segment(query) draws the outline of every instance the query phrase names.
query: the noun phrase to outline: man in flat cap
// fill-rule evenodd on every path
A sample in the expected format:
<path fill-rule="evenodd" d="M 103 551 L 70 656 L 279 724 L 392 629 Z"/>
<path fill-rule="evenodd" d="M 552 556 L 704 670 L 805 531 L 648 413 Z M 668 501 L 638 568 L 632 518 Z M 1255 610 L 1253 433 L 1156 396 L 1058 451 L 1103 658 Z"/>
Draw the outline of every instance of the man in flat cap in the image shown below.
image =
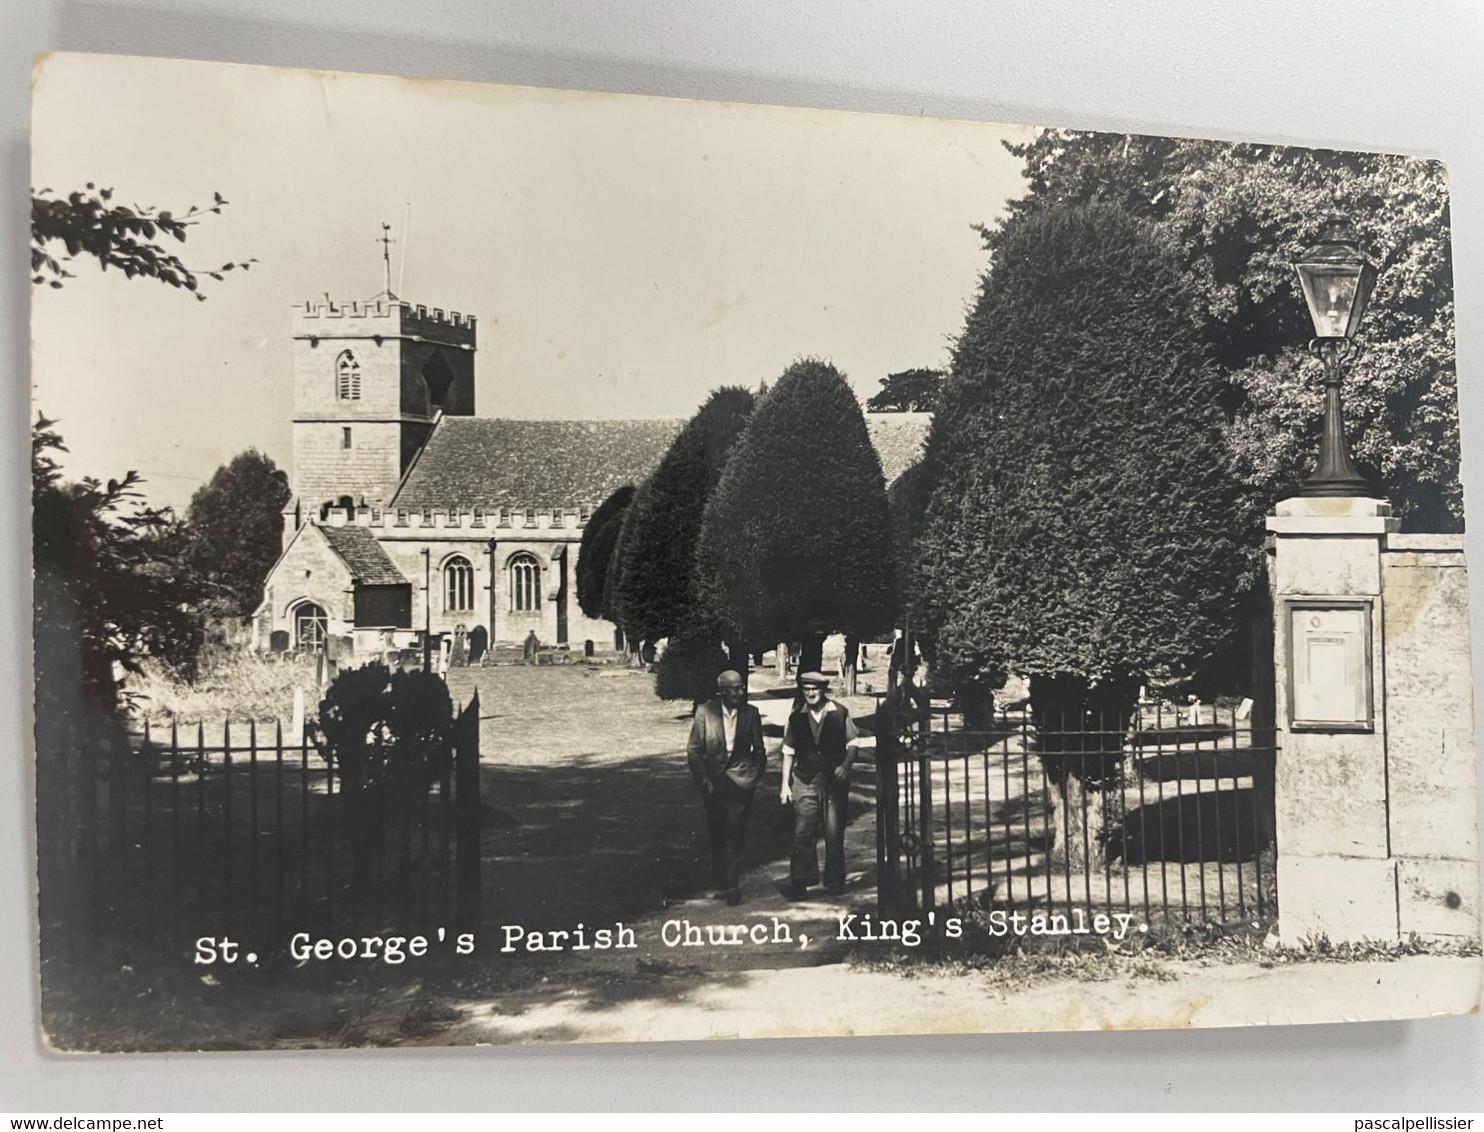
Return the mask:
<path fill-rule="evenodd" d="M 795 821 L 789 883 L 784 892 L 790 899 L 801 899 L 810 885 L 820 882 L 818 840 L 822 829 L 825 842 L 824 885 L 832 895 L 842 890 L 845 883 L 844 840 L 851 768 L 860 736 L 847 708 L 828 697 L 829 679 L 821 673 L 809 672 L 799 677 L 804 702 L 791 712 L 784 732 L 781 803 L 794 805 Z"/>
<path fill-rule="evenodd" d="M 712 876 L 718 895 L 732 905 L 740 904 L 739 864 L 755 789 L 762 776 L 766 761 L 762 721 L 758 709 L 746 703 L 746 686 L 741 674 L 727 669 L 717 677 L 717 695 L 696 710 L 687 746 L 687 756 L 691 773 L 701 793 L 712 853 Z"/>

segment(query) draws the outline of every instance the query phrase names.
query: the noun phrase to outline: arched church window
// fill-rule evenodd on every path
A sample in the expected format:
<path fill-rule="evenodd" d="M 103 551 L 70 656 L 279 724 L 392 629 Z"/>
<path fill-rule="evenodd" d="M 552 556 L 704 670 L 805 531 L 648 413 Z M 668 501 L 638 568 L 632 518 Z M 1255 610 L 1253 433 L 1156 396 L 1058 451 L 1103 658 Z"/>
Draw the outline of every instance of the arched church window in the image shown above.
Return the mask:
<path fill-rule="evenodd" d="M 300 652 L 317 652 L 324 648 L 327 635 L 327 618 L 325 610 L 315 603 L 306 601 L 295 607 L 293 614 L 294 647 Z"/>
<path fill-rule="evenodd" d="M 444 587 L 444 607 L 446 612 L 465 612 L 472 611 L 474 607 L 474 570 L 469 560 L 461 556 L 454 556 L 443 565 Z"/>
<path fill-rule="evenodd" d="M 516 612 L 532 612 L 540 609 L 541 567 L 534 557 L 528 554 L 517 554 L 510 559 L 508 566 L 511 589 L 511 609 Z"/>
<path fill-rule="evenodd" d="M 344 350 L 337 359 L 337 397 L 342 400 L 359 400 L 361 395 L 361 373 L 359 363 L 350 350 Z"/>

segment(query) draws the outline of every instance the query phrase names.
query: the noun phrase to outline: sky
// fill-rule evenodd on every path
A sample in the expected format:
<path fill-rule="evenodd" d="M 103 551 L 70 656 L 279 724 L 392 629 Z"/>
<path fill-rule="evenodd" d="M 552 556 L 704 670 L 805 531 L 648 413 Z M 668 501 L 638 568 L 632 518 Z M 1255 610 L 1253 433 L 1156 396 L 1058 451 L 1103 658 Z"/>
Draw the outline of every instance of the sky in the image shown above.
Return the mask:
<path fill-rule="evenodd" d="M 482 416 L 590 418 L 688 417 L 715 386 L 771 381 L 801 355 L 831 359 L 865 400 L 888 372 L 944 364 L 987 261 L 974 225 L 992 222 L 1024 188 L 1017 161 L 1001 144 L 1031 137 L 1028 127 L 173 61 L 57 55 L 43 61 L 34 83 L 32 186 L 65 193 L 90 182 L 115 189 L 115 201 L 183 211 L 220 193 L 230 204 L 192 229 L 177 252 L 192 269 L 255 258 L 251 271 L 202 282 L 209 299 L 79 262 L 63 288 L 33 287 L 33 399 L 66 439 L 68 476 L 144 473 L 151 503 L 181 506 L 221 463 L 254 446 L 288 469 L 292 407 L 290 308 L 311 298 L 368 299 L 382 288 L 381 223 L 392 224 L 392 286 L 404 300 L 478 317 L 476 412 Z"/>

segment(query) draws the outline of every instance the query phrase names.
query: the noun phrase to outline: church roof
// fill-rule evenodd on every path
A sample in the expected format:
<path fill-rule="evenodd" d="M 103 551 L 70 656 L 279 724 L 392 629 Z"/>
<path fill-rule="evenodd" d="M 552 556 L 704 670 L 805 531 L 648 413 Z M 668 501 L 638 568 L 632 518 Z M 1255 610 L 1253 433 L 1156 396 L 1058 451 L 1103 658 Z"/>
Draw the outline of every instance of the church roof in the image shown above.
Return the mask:
<path fill-rule="evenodd" d="M 344 526 L 320 526 L 319 529 L 337 556 L 346 564 L 355 580 L 368 585 L 404 585 L 409 581 L 398 569 L 368 528 L 348 525 Z"/>
<path fill-rule="evenodd" d="M 679 420 L 533 420 L 445 416 L 440 420 L 389 506 L 394 510 L 446 509 L 459 511 L 539 508 L 596 508 L 619 486 L 641 483 L 657 465 L 685 421 Z M 931 418 L 928 413 L 866 414 L 868 430 L 888 485 L 919 457 Z"/>
<path fill-rule="evenodd" d="M 656 466 L 684 422 L 677 420 L 524 420 L 445 416 L 440 420 L 390 505 L 394 509 L 448 508 L 456 510 L 597 507 L 619 486 L 640 483 Z"/>

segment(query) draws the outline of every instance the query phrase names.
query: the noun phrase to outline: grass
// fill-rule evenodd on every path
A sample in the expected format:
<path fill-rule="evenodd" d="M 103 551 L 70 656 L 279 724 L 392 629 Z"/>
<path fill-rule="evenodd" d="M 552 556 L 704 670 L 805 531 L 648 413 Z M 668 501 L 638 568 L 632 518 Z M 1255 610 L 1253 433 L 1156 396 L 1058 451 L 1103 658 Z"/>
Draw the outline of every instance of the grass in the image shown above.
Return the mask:
<path fill-rule="evenodd" d="M 143 677 L 130 679 L 127 688 L 138 697 L 139 716 L 154 723 L 220 724 L 223 720 L 269 722 L 291 719 L 295 689 L 303 689 L 307 712 L 314 713 L 318 700 L 314 667 L 287 657 L 224 649 L 207 653 L 196 681 L 188 684 L 177 681 L 157 667 L 147 667 Z"/>
<path fill-rule="evenodd" d="M 1404 940 L 1333 943 L 1326 938 L 1307 939 L 1294 946 L 1278 946 L 1272 925 L 1257 922 L 1227 926 L 1209 924 L 1129 936 L 1119 943 L 1101 936 L 1064 937 L 992 936 L 986 930 L 982 911 L 965 912 L 965 936 L 957 945 L 896 950 L 885 956 L 860 950 L 848 957 L 852 966 L 910 977 L 976 974 L 991 989 L 1019 989 L 1055 980 L 1098 982 L 1129 978 L 1171 982 L 1179 976 L 1170 966 L 1173 960 L 1205 966 L 1248 964 L 1266 969 L 1305 963 L 1391 962 L 1413 956 L 1470 957 L 1482 954 L 1479 940 L 1433 940 L 1413 934 Z"/>
<path fill-rule="evenodd" d="M 1053 981 L 1100 982 L 1133 978 L 1164 982 L 1178 977 L 1161 958 L 1152 958 L 1136 943 L 1116 945 L 1098 938 L 1092 942 L 1067 940 L 1026 942 L 1017 937 L 1007 937 L 992 949 L 970 947 L 952 952 L 942 949 L 898 950 L 884 956 L 877 953 L 854 952 L 847 960 L 853 968 L 896 974 L 906 978 L 976 976 L 981 987 L 1003 990 L 1021 989 Z"/>
<path fill-rule="evenodd" d="M 1427 939 L 1414 933 L 1404 940 L 1365 940 L 1354 942 L 1333 943 L 1325 937 L 1302 940 L 1295 946 L 1269 946 L 1267 940 L 1239 935 L 1152 941 L 1151 950 L 1168 958 L 1193 959 L 1204 964 L 1250 962 L 1265 968 L 1301 963 L 1339 963 L 1393 961 L 1412 956 L 1470 957 L 1481 955 L 1480 941 L 1468 939 L 1447 940 Z"/>

